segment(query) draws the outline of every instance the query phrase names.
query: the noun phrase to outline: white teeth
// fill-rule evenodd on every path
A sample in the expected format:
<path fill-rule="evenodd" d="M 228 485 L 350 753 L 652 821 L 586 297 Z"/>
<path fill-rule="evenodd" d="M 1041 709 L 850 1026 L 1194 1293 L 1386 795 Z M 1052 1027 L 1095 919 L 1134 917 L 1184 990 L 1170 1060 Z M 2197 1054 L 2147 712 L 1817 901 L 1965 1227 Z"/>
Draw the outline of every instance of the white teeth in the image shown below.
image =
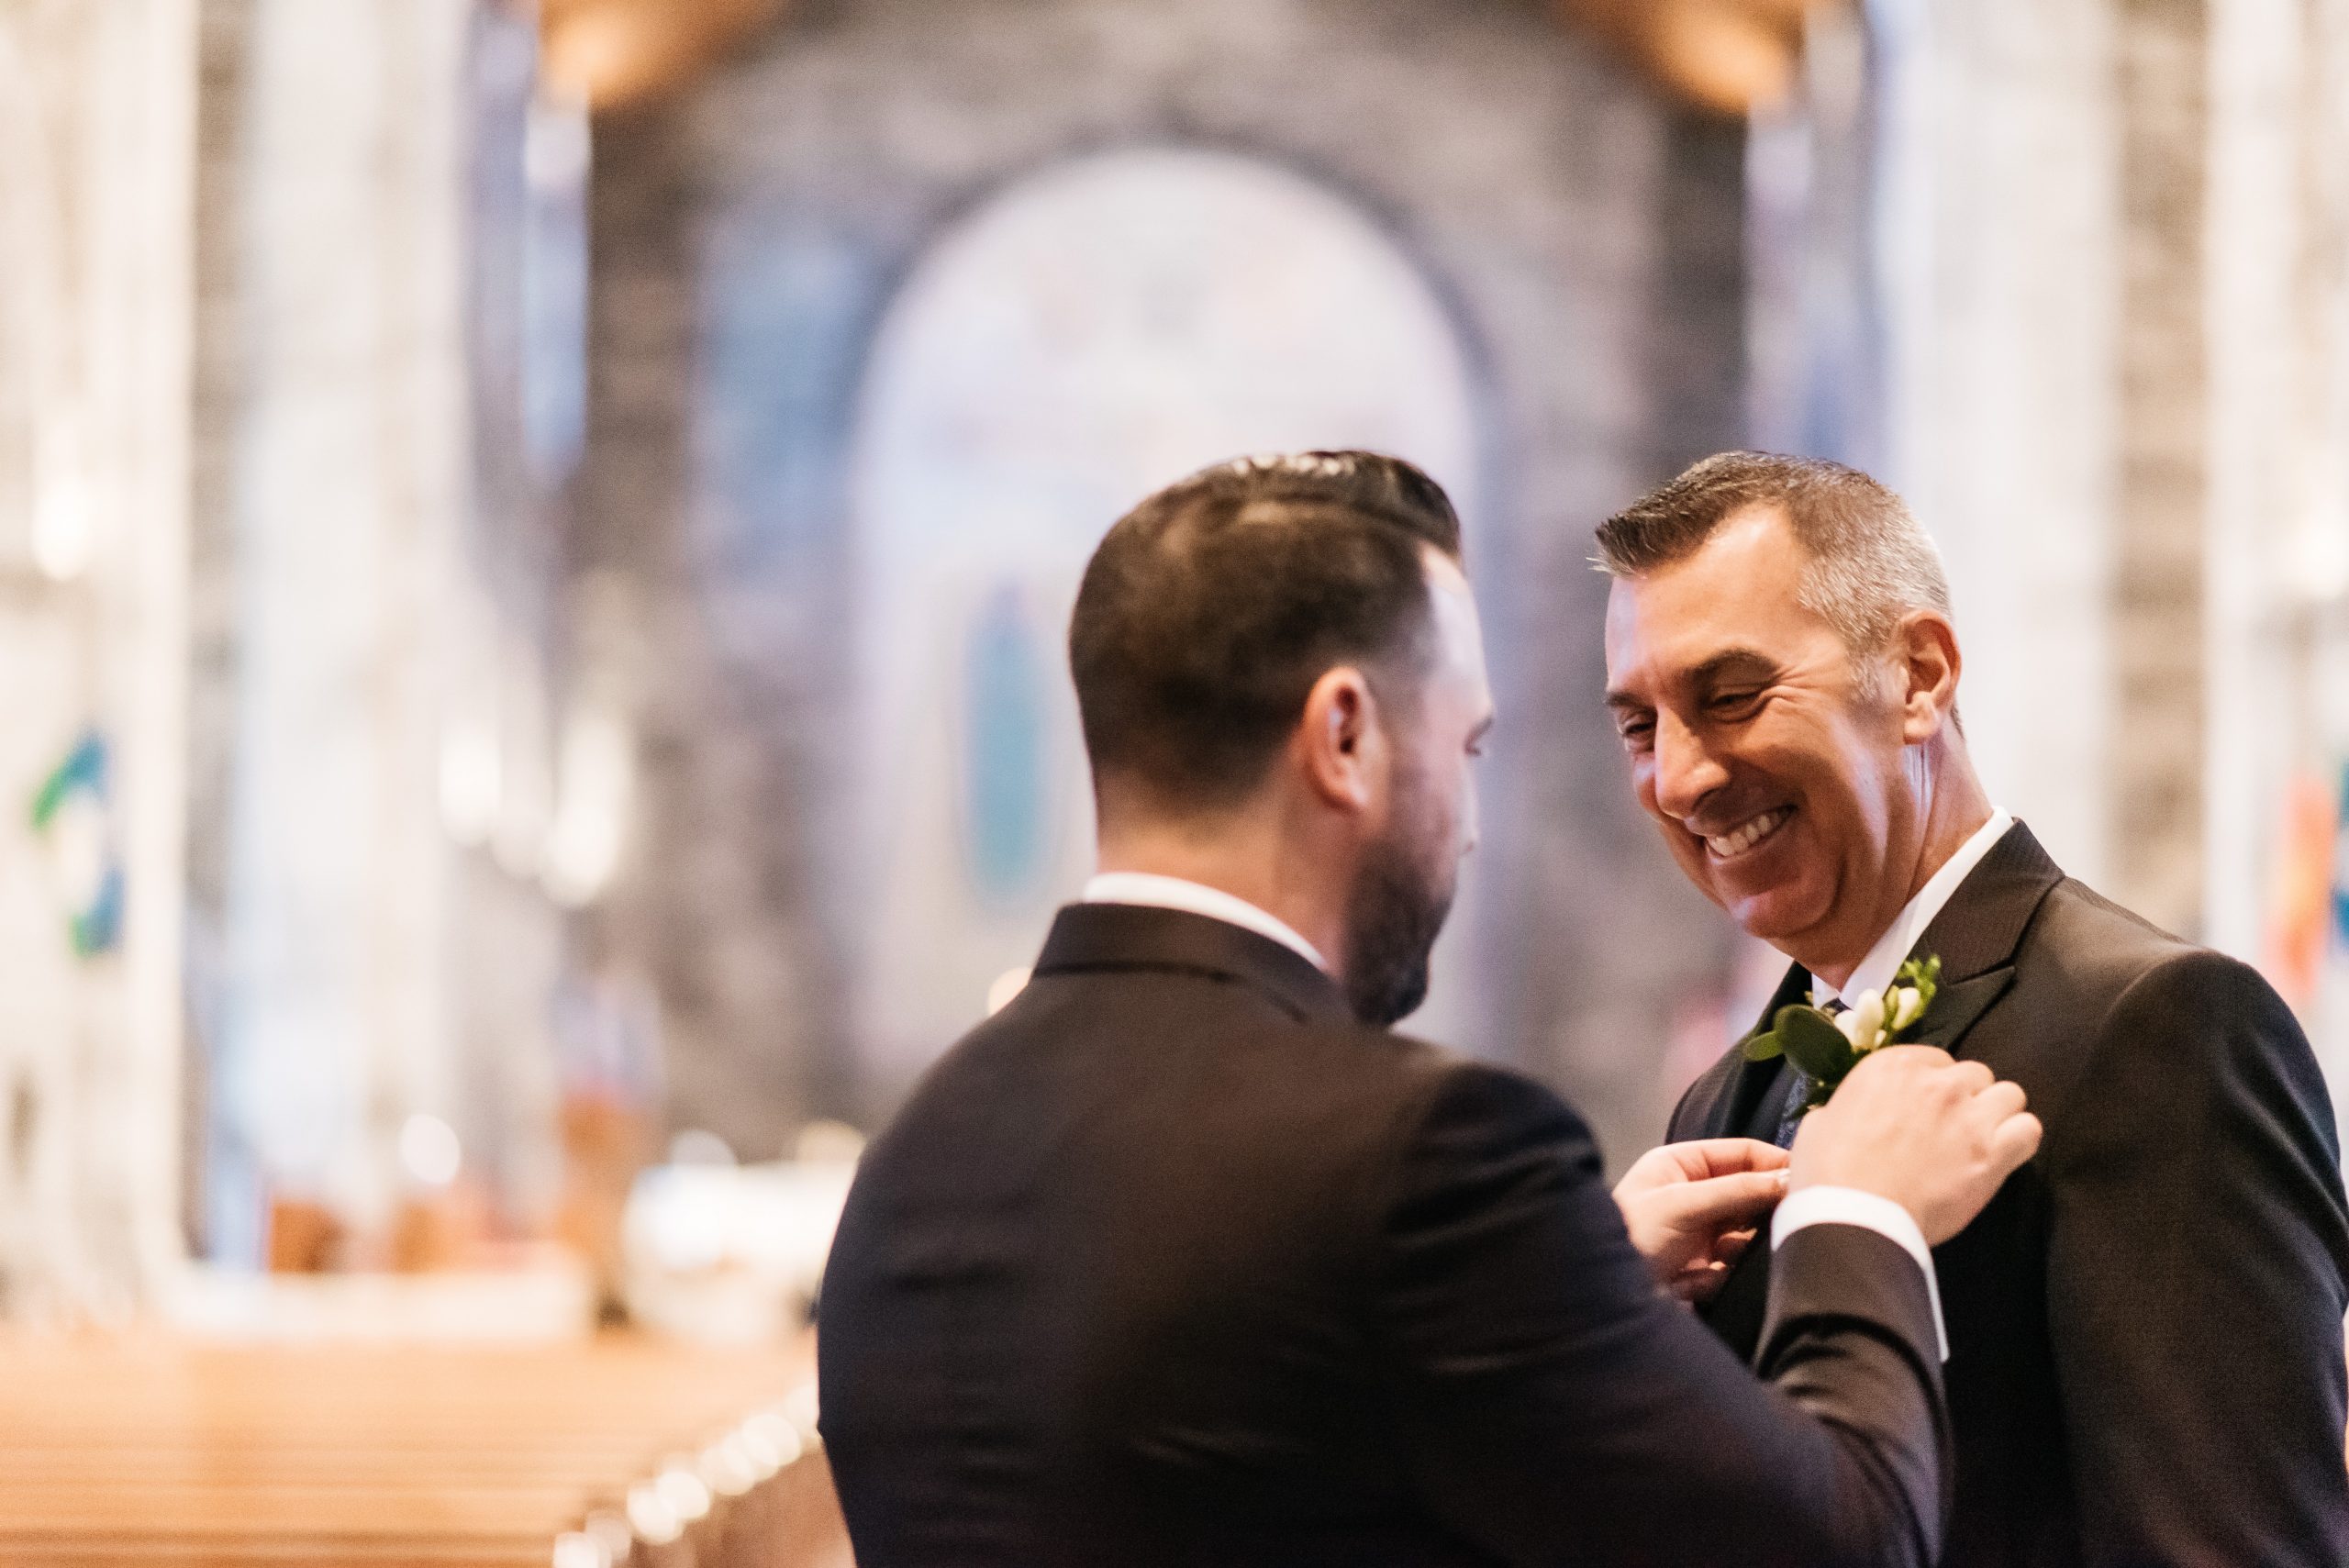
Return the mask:
<path fill-rule="evenodd" d="M 1787 814 L 1787 808 L 1777 808 L 1750 820 L 1730 833 L 1706 839 L 1707 846 L 1718 858 L 1728 859 L 1743 852 L 1776 828 Z"/>

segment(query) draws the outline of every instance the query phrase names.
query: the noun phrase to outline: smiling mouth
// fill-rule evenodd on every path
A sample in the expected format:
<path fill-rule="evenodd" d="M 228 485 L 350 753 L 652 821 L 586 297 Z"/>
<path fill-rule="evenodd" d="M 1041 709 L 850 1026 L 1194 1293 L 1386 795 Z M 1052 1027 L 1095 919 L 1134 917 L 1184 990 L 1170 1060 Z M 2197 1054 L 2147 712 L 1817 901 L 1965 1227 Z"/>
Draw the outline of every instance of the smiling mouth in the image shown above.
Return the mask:
<path fill-rule="evenodd" d="M 1719 861 L 1733 860 L 1749 852 L 1776 833 L 1793 814 L 1793 807 L 1776 808 L 1752 818 L 1726 834 L 1705 837 L 1704 841 L 1712 857 Z"/>

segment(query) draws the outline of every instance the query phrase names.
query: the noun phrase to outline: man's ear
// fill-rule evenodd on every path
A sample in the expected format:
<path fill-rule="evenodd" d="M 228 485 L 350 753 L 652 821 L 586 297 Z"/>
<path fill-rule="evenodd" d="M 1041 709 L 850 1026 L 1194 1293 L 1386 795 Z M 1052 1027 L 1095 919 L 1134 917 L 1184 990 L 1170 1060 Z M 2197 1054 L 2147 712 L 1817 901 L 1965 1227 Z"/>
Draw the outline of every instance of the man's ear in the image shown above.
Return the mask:
<path fill-rule="evenodd" d="M 1325 673 L 1308 691 L 1300 725 L 1293 740 L 1293 751 L 1308 787 L 1327 804 L 1341 811 L 1369 811 L 1375 795 L 1375 781 L 1384 776 L 1386 740 L 1375 697 L 1364 673 L 1353 666 L 1339 666 Z"/>
<path fill-rule="evenodd" d="M 1901 695 L 1903 737 L 1908 744 L 1919 744 L 1932 738 L 1954 717 L 1963 662 L 1954 628 L 1947 617 L 1936 611 L 1920 610 L 1906 617 L 1892 639 L 1898 689 Z"/>

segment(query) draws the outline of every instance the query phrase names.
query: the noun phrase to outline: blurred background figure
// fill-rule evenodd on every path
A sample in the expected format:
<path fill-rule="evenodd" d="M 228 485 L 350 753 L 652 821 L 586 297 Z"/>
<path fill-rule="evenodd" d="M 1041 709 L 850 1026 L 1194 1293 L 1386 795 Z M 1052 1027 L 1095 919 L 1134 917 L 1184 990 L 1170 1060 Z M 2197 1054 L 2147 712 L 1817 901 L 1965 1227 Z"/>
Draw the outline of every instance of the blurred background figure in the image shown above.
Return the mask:
<path fill-rule="evenodd" d="M 555 1044 L 562 1086 L 560 1126 L 564 1174 L 555 1232 L 589 1267 L 600 1321 L 626 1320 L 624 1236 L 626 1205 L 635 1179 L 653 1153 L 662 1116 L 658 999 L 641 978 L 625 970 L 597 945 L 599 927 L 584 918 L 577 926 L 584 949 L 575 966 L 559 981 L 555 1004 Z"/>
<path fill-rule="evenodd" d="M 159 1319 L 203 1333 L 464 1325 L 556 1338 L 624 1318 L 739 1344 L 797 1329 L 858 1139 L 1019 973 L 1089 870 L 1090 807 L 1062 645 L 1076 573 L 1107 525 L 1145 491 L 1211 461 L 1257 450 L 1373 446 L 1420 462 L 1460 501 L 1500 702 L 1477 852 L 1416 1030 L 1548 1079 L 1587 1112 L 1619 1165 L 1657 1138 L 1678 1089 L 1746 1025 L 1772 974 L 1676 877 L 1630 806 L 1601 691 L 1594 523 L 1697 455 L 1744 445 L 1838 457 L 1897 487 L 1944 547 L 1968 650 L 1969 741 L 1990 786 L 2071 870 L 2176 929 L 2261 962 L 2299 1008 L 2330 1073 L 2349 1071 L 2349 1 L 1971 0 L 18 0 L 0 9 L 0 1314 L 42 1324 Z"/>

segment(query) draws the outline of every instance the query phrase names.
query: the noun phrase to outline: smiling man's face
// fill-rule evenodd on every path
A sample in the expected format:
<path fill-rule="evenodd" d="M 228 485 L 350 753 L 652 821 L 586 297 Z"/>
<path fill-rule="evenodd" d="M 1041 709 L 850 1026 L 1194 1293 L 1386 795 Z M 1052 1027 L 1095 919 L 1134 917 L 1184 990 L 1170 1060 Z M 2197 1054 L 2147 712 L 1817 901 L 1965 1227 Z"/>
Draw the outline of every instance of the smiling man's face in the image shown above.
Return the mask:
<path fill-rule="evenodd" d="M 1798 601 L 1804 550 L 1778 508 L 1760 506 L 1731 517 L 1689 557 L 1612 584 L 1607 618 L 1608 700 L 1631 763 L 1634 791 L 1690 880 L 1742 927 L 1816 971 L 1849 973 L 1905 903 L 1920 837 L 1898 701 L 1888 680 L 1872 684 L 1837 629 Z"/>

